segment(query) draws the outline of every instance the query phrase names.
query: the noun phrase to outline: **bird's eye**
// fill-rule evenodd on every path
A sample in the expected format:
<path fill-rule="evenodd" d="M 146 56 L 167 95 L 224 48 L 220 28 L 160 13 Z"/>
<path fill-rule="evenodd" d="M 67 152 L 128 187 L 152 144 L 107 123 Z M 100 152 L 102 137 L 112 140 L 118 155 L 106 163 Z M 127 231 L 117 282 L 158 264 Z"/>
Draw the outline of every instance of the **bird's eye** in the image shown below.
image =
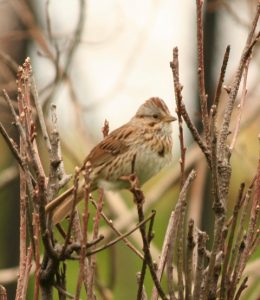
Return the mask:
<path fill-rule="evenodd" d="M 158 114 L 154 114 L 153 117 L 153 118 L 158 119 L 159 117 L 159 115 Z"/>

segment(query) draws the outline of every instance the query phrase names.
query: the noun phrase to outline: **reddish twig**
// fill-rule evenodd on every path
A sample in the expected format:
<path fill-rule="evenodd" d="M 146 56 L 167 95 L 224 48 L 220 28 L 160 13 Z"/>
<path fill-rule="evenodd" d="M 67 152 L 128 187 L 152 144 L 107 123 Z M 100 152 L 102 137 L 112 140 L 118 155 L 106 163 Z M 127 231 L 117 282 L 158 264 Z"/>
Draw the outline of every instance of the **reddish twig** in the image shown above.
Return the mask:
<path fill-rule="evenodd" d="M 143 259 L 143 256 L 141 252 L 125 237 L 123 233 L 122 233 L 113 225 L 113 221 L 107 217 L 104 213 L 105 212 L 101 212 L 101 215 L 104 220 L 111 229 L 118 235 L 118 239 L 120 238 L 121 240 L 121 237 L 127 247 L 129 247 L 139 258 Z M 97 204 L 92 198 L 91 202 L 97 210 Z"/>
<path fill-rule="evenodd" d="M 77 203 L 78 191 L 79 172 L 79 169 L 76 168 L 74 178 L 73 197 L 73 201 L 71 211 L 70 213 L 69 224 L 67 231 L 66 238 L 61 252 L 60 257 L 63 257 L 66 251 L 66 249 L 69 243 L 70 242 L 72 229 L 74 216 L 75 212 L 75 208 Z"/>
<path fill-rule="evenodd" d="M 40 226 L 39 215 L 38 213 L 34 213 L 33 216 L 33 223 L 34 235 L 33 235 L 35 246 L 35 271 L 34 290 L 34 300 L 35 300 L 39 299 L 40 275 L 40 266 L 41 268 L 40 261 Z"/>
<path fill-rule="evenodd" d="M 149 216 L 140 223 L 138 223 L 135 227 L 124 234 L 119 234 L 121 235 L 106 244 L 105 245 L 100 247 L 93 250 L 91 250 L 87 252 L 87 256 L 90 256 L 101 251 L 110 247 L 113 245 L 114 245 L 120 241 L 125 239 L 126 237 L 130 235 L 138 229 L 144 224 L 148 222 L 150 220 L 154 218 L 155 214 L 155 212 L 152 212 Z M 143 260 L 144 258 L 142 255 L 141 259 Z"/>
<path fill-rule="evenodd" d="M 33 252 L 31 247 L 28 247 L 27 249 L 27 253 L 26 258 L 24 272 L 22 279 L 22 291 L 20 299 L 19 297 L 16 299 L 23 300 L 21 299 L 26 299 L 26 296 L 28 292 L 28 288 L 30 276 L 30 272 L 32 264 L 32 262 Z"/>
<path fill-rule="evenodd" d="M 26 215 L 27 205 L 26 196 L 27 198 L 26 189 L 26 182 L 25 175 L 23 171 L 24 170 L 20 170 L 20 247 L 19 268 L 19 275 L 17 285 L 16 296 L 16 300 L 20 300 L 23 299 L 23 291 L 24 277 L 26 265 L 27 255 L 27 220 Z M 20 146 L 20 150 L 24 155 L 24 146 L 22 142 Z"/>

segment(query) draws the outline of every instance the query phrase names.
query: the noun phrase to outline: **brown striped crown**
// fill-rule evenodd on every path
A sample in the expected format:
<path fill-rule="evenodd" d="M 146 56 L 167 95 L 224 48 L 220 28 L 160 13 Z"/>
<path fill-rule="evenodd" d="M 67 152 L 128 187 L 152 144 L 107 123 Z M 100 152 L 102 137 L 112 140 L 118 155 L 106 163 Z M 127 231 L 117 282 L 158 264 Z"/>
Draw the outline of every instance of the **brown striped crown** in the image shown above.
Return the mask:
<path fill-rule="evenodd" d="M 157 113 L 159 118 L 160 117 L 170 115 L 169 109 L 168 108 L 163 100 L 157 97 L 153 97 L 149 99 L 137 110 L 135 117 L 144 118 L 142 117 L 151 116 L 155 116 Z"/>

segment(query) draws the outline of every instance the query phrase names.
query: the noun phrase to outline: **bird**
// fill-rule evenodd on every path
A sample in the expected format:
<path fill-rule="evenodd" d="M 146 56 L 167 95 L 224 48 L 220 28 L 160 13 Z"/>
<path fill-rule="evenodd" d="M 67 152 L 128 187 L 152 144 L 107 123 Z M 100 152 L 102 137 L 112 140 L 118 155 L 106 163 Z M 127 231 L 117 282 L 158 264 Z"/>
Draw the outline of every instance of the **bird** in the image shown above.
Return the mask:
<path fill-rule="evenodd" d="M 158 97 L 152 97 L 145 101 L 138 109 L 135 115 L 125 124 L 110 133 L 92 149 L 84 161 L 83 166 L 89 165 L 89 191 L 91 192 L 99 188 L 103 188 L 106 190 L 117 190 L 129 188 L 129 183 L 123 178 L 135 172 L 141 186 L 142 185 L 172 161 L 172 127 L 171 123 L 177 119 L 171 115 L 167 106 L 163 100 Z M 62 194 L 47 204 L 45 208 L 46 213 L 51 213 L 52 224 L 60 223 L 64 218 L 70 214 L 73 204 L 73 186 Z M 77 203 L 83 198 L 84 192 L 83 181 L 78 187 Z M 134 171 L 133 168 L 133 160 L 134 162 Z"/>

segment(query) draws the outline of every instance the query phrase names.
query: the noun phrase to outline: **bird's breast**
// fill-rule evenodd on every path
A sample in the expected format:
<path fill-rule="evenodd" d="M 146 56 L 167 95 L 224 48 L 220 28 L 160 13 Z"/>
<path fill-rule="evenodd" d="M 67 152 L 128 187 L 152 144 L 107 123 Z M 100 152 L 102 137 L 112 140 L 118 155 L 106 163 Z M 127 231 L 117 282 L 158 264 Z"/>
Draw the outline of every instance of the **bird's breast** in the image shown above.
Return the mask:
<path fill-rule="evenodd" d="M 150 141 L 150 145 L 144 142 L 140 147 L 137 152 L 136 157 L 135 167 L 135 171 L 141 183 L 142 184 L 158 173 L 159 171 L 170 163 L 172 159 L 172 144 L 171 137 L 160 138 L 156 139 L 154 136 Z"/>
<path fill-rule="evenodd" d="M 133 171 L 136 173 L 141 185 L 159 172 L 163 168 L 171 162 L 172 158 L 172 142 L 170 136 L 166 136 L 157 138 L 155 135 L 145 134 L 141 142 L 136 142 L 130 145 L 128 150 L 120 155 L 118 155 L 112 160 L 110 164 L 105 165 L 94 177 L 97 179 L 98 185 L 108 190 L 120 189 L 129 187 L 129 184 L 125 181 L 121 180 L 122 176 L 130 175 Z"/>

